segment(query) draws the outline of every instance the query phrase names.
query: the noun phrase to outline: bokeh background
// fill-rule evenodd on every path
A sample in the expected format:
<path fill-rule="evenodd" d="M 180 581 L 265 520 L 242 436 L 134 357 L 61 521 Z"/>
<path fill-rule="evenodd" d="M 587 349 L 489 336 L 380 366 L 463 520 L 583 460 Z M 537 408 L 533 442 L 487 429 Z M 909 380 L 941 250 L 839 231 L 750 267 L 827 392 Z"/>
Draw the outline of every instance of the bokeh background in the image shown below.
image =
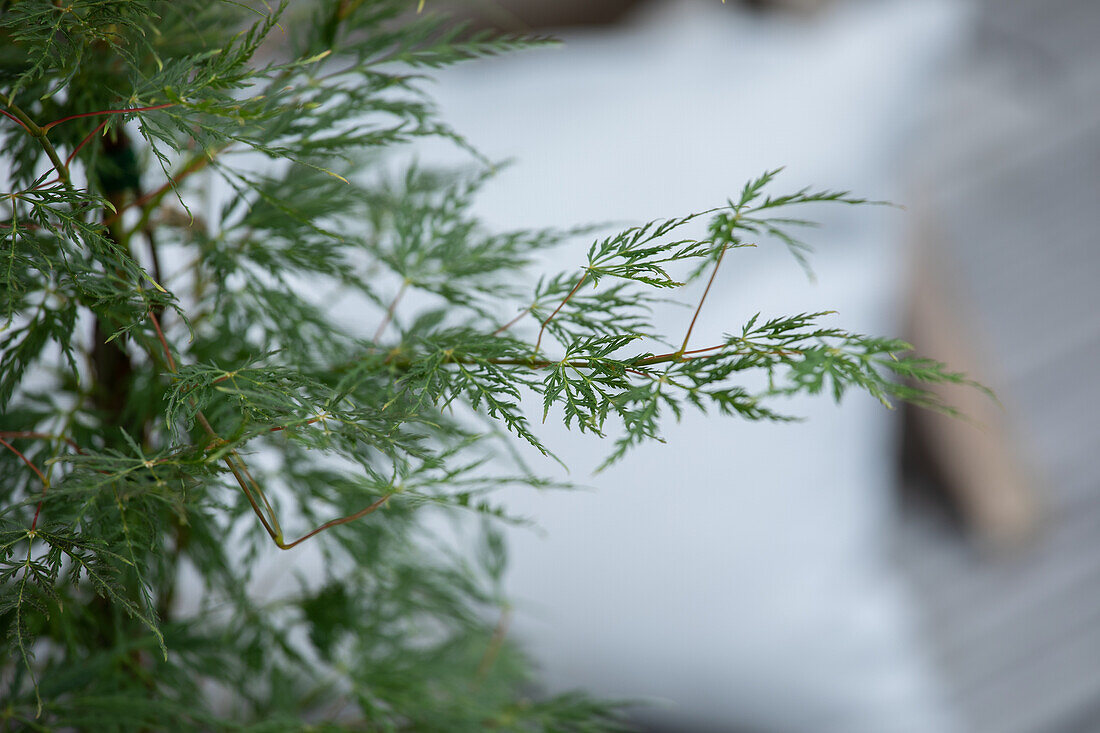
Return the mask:
<path fill-rule="evenodd" d="M 511 507 L 536 518 L 543 531 L 513 531 L 509 587 L 517 605 L 510 634 L 533 651 L 551 688 L 578 687 L 641 702 L 635 719 L 649 730 L 1050 733 L 1100 731 L 1100 491 L 1094 460 L 1100 446 L 1100 252 L 1100 4 L 1092 0 L 728 0 L 456 0 L 439 4 L 483 26 L 518 33 L 551 32 L 565 45 L 470 63 L 442 75 L 435 87 L 445 119 L 492 159 L 516 158 L 487 189 L 479 210 L 492 226 L 556 226 L 613 220 L 633 223 L 717 205 L 763 170 L 786 165 L 779 186 L 841 188 L 906 207 L 807 211 L 825 225 L 810 235 L 816 281 L 809 283 L 777 242 L 738 252 L 721 274 L 695 334 L 700 346 L 754 314 L 832 308 L 839 326 L 886 335 L 906 334 L 921 352 L 967 371 L 997 391 L 999 405 L 970 390 L 946 395 L 972 418 L 963 422 L 907 410 L 891 413 L 855 394 L 838 407 L 821 398 L 788 405 L 807 422 L 776 427 L 690 417 L 668 430 L 667 443 L 642 450 L 608 473 L 590 475 L 607 449 L 547 424 L 548 439 L 590 493 L 512 496 Z M 677 333 L 689 311 L 672 307 L 658 322 Z M 580 253 L 566 248 L 546 256 L 556 268 Z M 450 163 L 445 151 L 424 150 L 431 161 Z"/>

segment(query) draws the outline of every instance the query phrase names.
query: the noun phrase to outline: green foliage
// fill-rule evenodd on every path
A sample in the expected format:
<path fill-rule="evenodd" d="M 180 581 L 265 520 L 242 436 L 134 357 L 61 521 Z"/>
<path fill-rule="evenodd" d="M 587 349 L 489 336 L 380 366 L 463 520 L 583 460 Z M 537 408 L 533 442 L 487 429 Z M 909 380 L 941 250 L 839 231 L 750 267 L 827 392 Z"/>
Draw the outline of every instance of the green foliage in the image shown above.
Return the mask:
<path fill-rule="evenodd" d="M 0 628 L 8 651 L 0 665 L 0 727 L 42 730 L 486 730 L 601 731 L 617 727 L 616 706 L 573 695 L 533 698 L 530 667 L 505 634 L 510 613 L 500 585 L 506 556 L 493 522 L 514 521 L 490 496 L 503 485 L 554 487 L 514 458 L 516 438 L 550 454 L 522 407 L 531 395 L 570 426 L 602 437 L 610 419 L 623 427 L 607 461 L 660 436 L 661 421 L 695 408 L 753 420 L 783 420 L 772 400 L 794 393 L 861 389 L 877 397 L 928 401 L 926 393 L 889 378 L 961 381 L 936 363 L 905 356 L 909 345 L 822 326 L 826 313 L 751 320 L 718 343 L 690 349 L 691 326 L 669 346 L 650 319 L 668 293 L 715 272 L 729 250 L 776 238 L 804 262 L 805 245 L 790 232 L 810 222 L 784 215 L 792 207 L 824 202 L 864 203 L 838 191 L 769 195 L 777 170 L 751 182 L 724 207 L 635 227 L 594 241 L 582 266 L 531 280 L 532 255 L 588 230 L 487 232 L 469 212 L 473 196 L 495 169 L 471 150 L 471 172 L 411 168 L 397 176 L 376 152 L 430 135 L 469 147 L 435 117 L 418 71 L 543 42 L 475 34 L 431 14 L 412 14 L 406 0 L 328 0 L 275 7 L 225 0 L 0 0 L 0 140 L 7 172 L 0 201 Z M 270 598 L 257 590 L 256 564 L 271 547 L 315 549 L 323 571 Z M 482 514 L 488 523 L 474 558 L 428 531 L 424 516 L 439 510 Z M 199 204 L 212 179 L 233 192 L 219 210 Z M 746 373 L 766 373 L 769 387 L 754 392 L 743 385 Z M 368 315 L 340 327 L 341 301 Z M 702 218 L 709 222 L 703 240 L 682 233 Z M 520 316 L 502 324 L 500 301 L 509 299 Z M 402 305 L 408 291 L 420 291 L 414 307 Z"/>

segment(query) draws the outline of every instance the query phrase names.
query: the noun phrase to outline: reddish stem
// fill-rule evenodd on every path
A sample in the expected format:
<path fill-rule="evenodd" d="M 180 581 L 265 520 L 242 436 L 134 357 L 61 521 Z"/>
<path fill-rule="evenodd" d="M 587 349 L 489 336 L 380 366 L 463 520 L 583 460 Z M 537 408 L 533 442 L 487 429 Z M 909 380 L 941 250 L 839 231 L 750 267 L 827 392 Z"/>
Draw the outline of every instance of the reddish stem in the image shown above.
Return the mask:
<path fill-rule="evenodd" d="M 681 355 L 685 355 L 703 353 L 711 351 L 719 350 L 725 347 L 727 345 L 725 344 L 715 346 L 697 349 L 679 352 Z"/>
<path fill-rule="evenodd" d="M 0 113 L 19 124 L 25 131 L 30 132 L 26 125 L 20 120 L 16 117 L 8 112 L 0 109 Z"/>
<path fill-rule="evenodd" d="M 293 427 L 297 427 L 303 425 L 309 425 L 318 422 L 324 418 L 317 417 L 307 420 L 302 423 L 296 423 Z M 289 426 L 279 426 L 270 428 L 269 432 L 274 432 L 286 430 Z"/>
<path fill-rule="evenodd" d="M 393 494 L 388 494 L 355 514 L 329 521 L 291 543 L 284 543 L 281 538 L 281 530 L 277 529 L 278 523 L 273 510 L 258 484 L 248 470 L 247 465 L 235 450 L 232 455 L 236 463 L 227 455 L 223 460 L 230 469 L 247 498 L 254 512 L 269 535 L 280 549 L 288 550 L 319 533 L 332 527 L 354 521 L 374 511 L 383 505 Z M 149 314 L 170 368 L 173 373 L 177 371 L 176 364 L 155 313 L 150 309 Z M 209 435 L 217 441 L 221 441 L 202 412 L 198 410 L 197 417 Z M 253 495 L 253 490 L 258 494 L 271 515 L 271 519 L 275 526 L 268 522 Z M 320 417 L 309 420 L 307 424 L 318 421 Z M 285 429 L 285 427 L 276 427 L 272 431 Z M 248 484 L 252 485 L 251 491 Z"/>
<path fill-rule="evenodd" d="M 502 365 L 527 366 L 538 369 L 564 364 L 568 366 L 578 368 L 591 368 L 592 364 L 587 360 L 559 361 L 507 358 L 493 358 L 486 360 L 490 363 Z M 648 366 L 675 361 L 687 361 L 693 358 L 686 355 L 715 351 L 725 348 L 730 344 L 722 344 L 714 346 L 681 352 L 679 351 L 655 355 L 641 359 L 635 362 L 635 366 Z M 776 349 L 764 352 L 783 356 L 798 355 L 804 353 L 797 349 Z M 643 373 L 627 368 L 627 370 L 639 374 Z"/>
<path fill-rule="evenodd" d="M 515 317 L 508 322 L 497 329 L 490 335 L 495 336 L 507 330 L 525 316 L 531 311 L 532 306 L 529 306 L 523 310 Z"/>
<path fill-rule="evenodd" d="M 223 461 L 232 473 L 261 523 L 270 536 L 274 539 L 278 536 L 263 514 L 238 467 L 229 456 L 224 456 Z M 154 311 L 151 308 L 148 312 L 163 350 L 169 367 L 172 372 L 178 371 L 174 358 L 169 347 L 158 319 Z M 198 410 L 196 416 L 205 431 L 216 441 L 222 442 L 201 410 Z M 247 470 L 246 466 L 234 450 L 232 454 L 237 460 L 243 469 Z"/>
<path fill-rule="evenodd" d="M 276 543 L 280 549 L 288 550 L 319 533 L 333 527 L 354 521 L 373 512 L 385 504 L 393 494 L 387 494 L 362 510 L 354 514 L 327 522 L 309 533 L 290 543 L 286 543 L 276 540 Z"/>
<path fill-rule="evenodd" d="M 79 454 L 85 453 L 73 440 L 64 436 L 60 436 L 52 434 L 30 431 L 0 431 L 0 438 L 21 439 L 19 438 L 50 440 L 59 439 L 65 442 Z"/>
<path fill-rule="evenodd" d="M 46 476 L 28 459 L 17 449 L 1 437 L 0 442 L 16 455 L 30 468 L 36 473 L 43 483 L 42 497 L 38 503 L 34 517 L 29 531 L 34 533 L 44 500 L 45 495 L 49 487 L 49 482 Z"/>
<path fill-rule="evenodd" d="M 41 126 L 41 130 L 45 132 L 57 125 L 75 119 L 102 115 L 119 114 L 152 111 L 176 106 L 176 103 L 166 103 L 164 104 L 135 108 L 105 110 L 75 114 L 53 121 Z"/>
<path fill-rule="evenodd" d="M 135 206 L 142 207 L 167 193 L 172 187 L 177 186 L 186 178 L 206 166 L 210 160 L 209 156 L 195 159 L 170 180 L 154 191 L 135 198 L 119 207 L 115 213 L 104 221 L 105 226 L 109 226 L 120 219 L 124 212 Z"/>
<path fill-rule="evenodd" d="M 728 248 L 724 245 L 719 254 L 716 262 L 703 294 L 696 309 L 680 349 L 677 353 L 681 355 L 685 353 L 686 348 L 700 312 L 713 283 L 725 253 Z"/>
<path fill-rule="evenodd" d="M 177 372 L 177 367 L 161 327 L 158 319 L 153 309 L 149 309 L 148 313 L 151 319 L 166 358 L 169 367 L 172 372 Z"/>
<path fill-rule="evenodd" d="M 96 134 L 100 132 L 107 122 L 107 120 L 104 120 L 76 146 L 65 161 L 63 167 L 67 170 L 75 157 L 78 153 Z M 58 177 L 34 187 L 29 190 L 33 191 L 41 189 L 60 182 L 62 178 Z"/>
<path fill-rule="evenodd" d="M 67 168 L 78 153 L 93 137 L 101 131 L 108 121 L 109 120 L 103 120 L 100 124 L 79 143 L 73 150 L 65 161 L 65 167 Z"/>
<path fill-rule="evenodd" d="M 542 322 L 534 350 L 537 355 L 544 331 L 547 325 L 558 313 L 577 291 L 585 281 L 589 272 L 586 270 L 576 284 L 552 313 Z"/>
<path fill-rule="evenodd" d="M 273 432 L 284 431 L 290 428 L 313 424 L 318 422 L 325 418 L 317 417 L 305 421 L 301 423 L 296 423 L 292 425 L 277 426 L 269 429 L 269 432 Z M 208 451 L 220 446 L 229 442 L 219 438 L 210 442 L 204 449 Z M 215 380 L 215 382 L 222 381 L 227 378 L 224 377 L 219 380 Z"/>

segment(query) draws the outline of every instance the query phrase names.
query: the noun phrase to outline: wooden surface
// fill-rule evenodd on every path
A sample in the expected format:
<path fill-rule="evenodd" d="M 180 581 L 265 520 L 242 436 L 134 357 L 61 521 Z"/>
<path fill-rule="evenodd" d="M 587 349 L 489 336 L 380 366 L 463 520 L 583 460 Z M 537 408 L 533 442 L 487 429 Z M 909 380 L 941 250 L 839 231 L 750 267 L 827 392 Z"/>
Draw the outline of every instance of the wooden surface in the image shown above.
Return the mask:
<path fill-rule="evenodd" d="M 659 0 L 450 0 L 437 6 L 467 17 L 479 25 L 493 27 L 509 32 L 524 32 L 559 29 L 576 26 L 596 26 L 614 24 L 642 6 L 663 1 Z M 814 11 L 826 5 L 831 0 L 727 0 L 727 2 L 745 5 L 757 10 L 777 10 L 802 13 Z M 699 2 L 710 2 L 713 0 L 695 0 Z"/>

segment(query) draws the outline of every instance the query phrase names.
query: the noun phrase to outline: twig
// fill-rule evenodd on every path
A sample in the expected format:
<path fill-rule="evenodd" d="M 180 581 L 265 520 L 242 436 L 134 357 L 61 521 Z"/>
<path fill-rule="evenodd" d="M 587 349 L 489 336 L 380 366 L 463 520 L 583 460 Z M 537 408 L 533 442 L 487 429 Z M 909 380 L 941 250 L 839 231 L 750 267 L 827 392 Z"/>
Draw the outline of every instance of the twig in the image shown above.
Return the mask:
<path fill-rule="evenodd" d="M 336 526 L 354 521 L 374 511 L 383 505 L 393 494 L 388 494 L 356 513 L 327 522 L 291 543 L 284 542 L 276 514 L 257 481 L 252 476 L 247 465 L 235 449 L 222 459 L 232 473 L 262 525 L 279 549 L 288 550 L 319 533 Z M 149 314 L 171 371 L 178 372 L 159 321 L 151 308 Z M 226 443 L 217 434 L 202 411 L 198 409 L 196 416 L 206 432 L 218 443 Z M 257 493 L 270 515 L 270 523 L 264 515 L 252 492 Z M 315 422 L 321 418 L 316 418 L 308 422 Z M 275 428 L 281 430 L 286 428 Z"/>
<path fill-rule="evenodd" d="M 507 330 L 529 313 L 530 313 L 534 305 L 531 305 L 524 309 L 516 316 L 508 322 L 496 329 L 491 335 L 495 336 Z"/>
<path fill-rule="evenodd" d="M 105 110 L 75 114 L 45 124 L 41 128 L 42 132 L 47 132 L 55 126 L 74 119 L 103 115 L 118 114 L 122 114 L 157 110 L 176 106 L 175 102 L 137 108 Z"/>
<path fill-rule="evenodd" d="M 405 279 L 394 298 L 391 301 L 387 309 L 384 317 L 382 321 L 379 325 L 372 339 L 373 343 L 377 343 L 385 331 L 386 328 L 392 320 L 396 307 L 405 293 L 410 283 L 408 279 Z"/>
<path fill-rule="evenodd" d="M 0 113 L 19 124 L 25 131 L 30 132 L 29 128 L 17 117 L 10 113 L 0 109 Z"/>
<path fill-rule="evenodd" d="M 502 609 L 501 615 L 491 637 L 487 648 L 479 664 L 475 674 L 475 685 L 479 685 L 484 680 L 496 659 L 503 645 L 510 623 L 512 610 L 508 605 Z"/>
<path fill-rule="evenodd" d="M 148 312 L 150 316 L 155 329 L 156 334 L 161 345 L 170 370 L 174 373 L 178 371 L 174 358 L 168 345 L 156 314 L 155 314 L 151 308 Z"/>
<path fill-rule="evenodd" d="M 79 454 L 84 454 L 84 452 L 75 441 L 68 437 L 46 433 L 31 431 L 0 431 L 0 438 L 18 439 L 22 438 L 48 440 L 61 440 L 65 442 Z"/>
<path fill-rule="evenodd" d="M 290 426 L 278 426 L 270 428 L 268 432 L 284 431 L 291 427 L 299 427 L 303 425 L 310 425 L 320 421 L 324 418 L 321 417 L 315 417 Z"/>
<path fill-rule="evenodd" d="M 272 539 L 276 539 L 277 534 L 262 512 L 241 472 L 231 458 L 235 458 L 244 466 L 236 451 L 231 451 L 231 455 L 224 456 L 223 461 L 232 473 L 264 528 Z M 174 373 L 178 371 L 175 360 L 168 345 L 159 321 L 153 309 L 149 309 L 149 314 L 170 370 Z M 196 416 L 204 430 L 217 442 L 223 442 L 201 410 L 196 410 Z M 193 398 L 190 404 L 195 405 Z"/>
<path fill-rule="evenodd" d="M 354 521 L 373 512 L 385 504 L 393 494 L 384 494 L 384 496 L 362 510 L 351 515 L 329 521 L 296 540 L 290 543 L 284 543 L 276 538 L 276 543 L 281 549 L 288 550 L 319 533 L 333 527 Z"/>
<path fill-rule="evenodd" d="M 451 356 L 444 359 L 442 363 L 467 364 L 474 364 L 482 361 L 496 365 L 515 366 L 524 366 L 534 369 L 541 369 L 556 366 L 566 366 L 576 368 L 593 368 L 593 363 L 589 360 L 583 359 L 566 361 L 545 359 L 504 357 L 479 360 L 468 360 Z M 697 357 L 691 356 L 726 349 L 731 344 L 720 344 L 692 350 L 670 352 L 646 357 L 633 362 L 630 366 L 637 367 L 650 366 L 677 361 L 689 361 Z M 798 349 L 775 349 L 762 352 L 781 356 L 802 355 L 802 351 Z M 403 364 L 406 362 L 396 360 L 392 354 L 383 361 L 387 364 Z M 228 377 L 223 377 L 213 382 L 224 381 Z M 626 370 L 635 373 L 642 374 L 627 367 Z"/>
<path fill-rule="evenodd" d="M 537 354 L 540 346 L 544 330 L 548 324 L 558 313 L 577 291 L 586 280 L 588 273 L 587 268 L 585 272 L 581 277 L 576 284 L 552 313 L 542 322 L 534 349 L 534 353 Z"/>
<path fill-rule="evenodd" d="M 251 485 L 252 489 L 260 498 L 266 510 L 275 534 L 274 538 L 277 544 L 282 541 L 282 531 L 275 512 L 265 493 L 260 485 L 252 475 L 247 465 L 235 450 L 231 453 L 236 459 L 242 472 Z"/>
<path fill-rule="evenodd" d="M 718 270 L 721 264 L 725 253 L 728 247 L 723 245 L 716 262 L 703 294 L 699 302 L 684 338 L 682 345 L 677 353 L 683 355 L 686 349 L 700 312 L 715 279 Z"/>
<path fill-rule="evenodd" d="M 19 123 L 27 132 L 44 141 L 49 130 L 55 126 L 69 120 L 92 116 L 132 112 L 150 111 L 175 106 L 175 104 L 165 104 L 148 107 L 114 110 L 107 110 L 73 115 L 53 121 L 35 129 L 31 128 L 17 117 L 2 110 L 0 112 Z M 104 120 L 75 147 L 61 166 L 57 168 L 57 160 L 51 155 L 51 159 L 58 171 L 58 178 L 35 186 L 33 190 L 39 189 L 58 181 L 68 182 L 68 169 L 72 161 L 81 149 L 98 133 L 102 130 L 108 120 Z M 46 150 L 48 156 L 50 151 Z"/>
<path fill-rule="evenodd" d="M 79 152 L 94 136 L 100 132 L 109 120 L 104 120 L 85 137 L 72 151 L 65 162 L 65 167 L 68 168 L 72 161 Z"/>
<path fill-rule="evenodd" d="M 152 192 L 139 196 L 120 206 L 114 214 L 105 220 L 104 225 L 109 226 L 118 220 L 126 211 L 136 206 L 142 207 L 147 212 L 151 211 L 167 193 L 177 186 L 185 179 L 194 173 L 204 168 L 211 162 L 212 158 L 225 150 L 228 145 L 218 149 L 194 158 L 164 184 Z M 147 217 L 147 213 L 139 223 L 137 228 L 143 227 Z"/>
<path fill-rule="evenodd" d="M 679 352 L 683 355 L 703 353 L 718 350 L 724 348 L 727 344 L 721 344 L 721 345 Z"/>
<path fill-rule="evenodd" d="M 0 442 L 17 456 L 30 468 L 36 473 L 43 483 L 42 495 L 36 509 L 29 532 L 34 533 L 43 504 L 46 493 L 49 487 L 49 479 L 21 452 L 1 437 Z"/>

